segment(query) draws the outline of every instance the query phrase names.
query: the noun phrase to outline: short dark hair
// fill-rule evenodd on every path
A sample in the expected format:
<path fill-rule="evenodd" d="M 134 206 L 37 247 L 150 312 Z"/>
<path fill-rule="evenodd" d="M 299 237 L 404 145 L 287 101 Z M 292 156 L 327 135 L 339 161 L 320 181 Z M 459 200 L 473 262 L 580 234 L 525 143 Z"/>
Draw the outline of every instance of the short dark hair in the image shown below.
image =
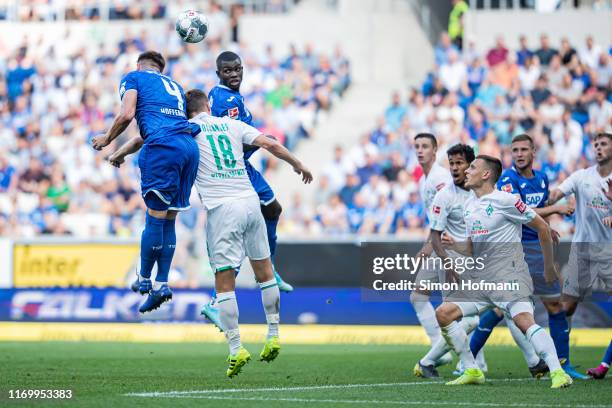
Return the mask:
<path fill-rule="evenodd" d="M 239 55 L 231 51 L 223 51 L 223 52 L 219 54 L 216 60 L 216 66 L 218 70 L 220 69 L 222 61 L 223 62 L 231 62 L 237 60 L 241 60 L 240 59 Z"/>
<path fill-rule="evenodd" d="M 154 51 L 150 50 L 152 51 L 147 51 L 140 54 L 137 60 L 138 64 L 139 63 L 145 60 L 152 62 L 154 64 L 159 68 L 160 72 L 164 72 L 163 71 L 165 67 L 165 60 L 163 56 L 158 52 Z"/>
<path fill-rule="evenodd" d="M 502 172 L 502 164 L 501 160 L 495 157 L 487 155 L 478 155 L 475 159 L 481 159 L 485 162 L 487 166 L 491 171 L 493 175 L 492 179 L 494 183 L 497 183 Z"/>
<path fill-rule="evenodd" d="M 535 144 L 532 137 L 527 134 L 521 134 L 514 136 L 511 141 L 511 144 L 521 141 L 527 141 L 529 142 L 532 149 L 535 148 Z"/>
<path fill-rule="evenodd" d="M 475 159 L 475 154 L 473 149 L 471 146 L 464 144 L 456 144 L 447 150 L 447 156 L 449 157 L 455 155 L 462 155 L 467 162 L 470 163 Z"/>
<path fill-rule="evenodd" d="M 208 102 L 208 98 L 205 92 L 198 89 L 192 89 L 187 91 L 185 95 L 186 101 L 186 110 L 188 118 L 192 118 L 196 113 L 202 112 L 203 108 Z"/>
<path fill-rule="evenodd" d="M 612 134 L 610 133 L 604 132 L 600 132 L 595 136 L 593 140 L 596 140 L 603 137 L 606 137 L 612 141 Z"/>
<path fill-rule="evenodd" d="M 433 134 L 429 133 L 418 133 L 414 138 L 415 141 L 419 139 L 420 138 L 426 138 L 432 141 L 433 147 L 437 148 L 437 140 L 435 136 Z"/>

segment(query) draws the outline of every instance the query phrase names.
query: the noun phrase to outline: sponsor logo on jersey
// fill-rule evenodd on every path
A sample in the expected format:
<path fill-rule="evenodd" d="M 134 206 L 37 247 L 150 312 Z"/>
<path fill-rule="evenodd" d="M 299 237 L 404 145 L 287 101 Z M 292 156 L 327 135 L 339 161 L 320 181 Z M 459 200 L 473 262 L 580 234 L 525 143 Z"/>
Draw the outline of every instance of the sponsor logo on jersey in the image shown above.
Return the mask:
<path fill-rule="evenodd" d="M 227 99 L 227 102 L 232 102 L 235 98 L 235 96 L 231 96 L 231 97 Z"/>
<path fill-rule="evenodd" d="M 546 186 L 544 181 L 542 178 L 541 183 L 541 188 L 543 188 L 543 190 Z"/>
<path fill-rule="evenodd" d="M 489 230 L 484 228 L 480 220 L 475 220 L 471 227 L 470 231 L 470 235 L 487 235 L 489 232 Z"/>
<path fill-rule="evenodd" d="M 437 191 L 441 190 L 445 185 L 445 183 L 441 183 L 437 185 L 435 186 L 437 187 L 435 187 Z"/>
<path fill-rule="evenodd" d="M 526 187 L 526 183 L 522 183 L 520 186 L 520 188 L 525 188 Z"/>
<path fill-rule="evenodd" d="M 502 182 L 506 182 L 509 181 L 509 177 L 504 177 L 502 180 Z"/>
<path fill-rule="evenodd" d="M 540 203 L 544 197 L 544 193 L 542 192 L 540 193 L 532 193 L 526 194 L 525 198 L 525 202 L 528 206 L 533 207 L 537 207 Z"/>
<path fill-rule="evenodd" d="M 237 118 L 239 115 L 239 111 L 238 107 L 235 107 L 228 109 L 228 116 L 233 119 Z"/>
<path fill-rule="evenodd" d="M 121 84 L 119 92 L 120 94 L 120 98 L 124 98 L 123 97 L 126 91 L 126 81 L 123 81 Z"/>
<path fill-rule="evenodd" d="M 522 200 L 518 199 L 514 205 L 521 214 L 522 214 L 527 210 L 527 206 Z"/>
<path fill-rule="evenodd" d="M 513 189 L 512 185 L 511 183 L 507 183 L 502 186 L 500 190 L 508 193 L 512 193 Z"/>
<path fill-rule="evenodd" d="M 436 214 L 440 214 L 441 210 L 441 207 L 434 205 L 433 208 L 433 213 Z"/>
<path fill-rule="evenodd" d="M 601 197 L 601 196 L 597 195 L 595 196 L 594 196 L 590 203 L 587 203 L 587 207 L 599 210 L 608 210 L 608 206 Z"/>

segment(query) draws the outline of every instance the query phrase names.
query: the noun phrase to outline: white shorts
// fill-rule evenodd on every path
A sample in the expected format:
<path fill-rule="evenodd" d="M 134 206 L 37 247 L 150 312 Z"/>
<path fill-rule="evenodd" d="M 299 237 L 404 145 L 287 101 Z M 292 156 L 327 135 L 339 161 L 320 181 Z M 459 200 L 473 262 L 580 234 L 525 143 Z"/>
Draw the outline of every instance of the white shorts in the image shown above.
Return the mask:
<path fill-rule="evenodd" d="M 580 244 L 572 244 L 567 266 L 562 270 L 563 282 L 562 294 L 577 298 L 583 298 L 592 294 L 593 290 L 607 292 L 612 292 L 612 267 L 610 261 L 601 261 L 588 258 L 592 255 L 585 256 L 579 256 L 579 254 L 589 253 L 589 244 Z"/>
<path fill-rule="evenodd" d="M 257 194 L 249 197 L 235 199 L 208 211 L 207 215 L 206 230 L 209 257 L 212 268 L 216 272 L 239 267 L 245 256 L 252 260 L 262 260 L 270 257 L 270 252 L 265 223 L 260 207 L 260 203 Z"/>
<path fill-rule="evenodd" d="M 505 302 L 501 301 L 499 302 L 491 301 L 465 302 L 449 302 L 458 306 L 461 310 L 464 317 L 478 315 L 482 314 L 485 311 L 496 307 L 502 310 L 505 314 L 509 315 L 513 318 L 520 313 L 527 313 L 534 314 L 534 306 L 531 300 L 527 299 L 523 299 L 516 301 Z"/>

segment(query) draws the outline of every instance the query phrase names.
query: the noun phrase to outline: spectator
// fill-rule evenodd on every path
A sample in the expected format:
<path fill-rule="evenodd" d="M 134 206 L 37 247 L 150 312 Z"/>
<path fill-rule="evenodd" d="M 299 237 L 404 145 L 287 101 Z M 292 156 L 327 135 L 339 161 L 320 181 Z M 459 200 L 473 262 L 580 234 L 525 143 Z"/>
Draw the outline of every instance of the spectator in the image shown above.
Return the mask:
<path fill-rule="evenodd" d="M 329 201 L 319 206 L 318 212 L 324 232 L 330 234 L 340 234 L 346 232 L 348 228 L 347 217 L 347 209 L 340 199 L 338 195 L 332 195 L 329 200 Z"/>
<path fill-rule="evenodd" d="M 583 91 L 583 85 L 581 81 L 577 80 L 573 80 L 571 75 L 567 72 L 563 77 L 560 86 L 553 88 L 552 90 L 555 95 L 560 101 L 567 106 L 572 106 L 576 104 L 581 96 Z"/>
<path fill-rule="evenodd" d="M 399 173 L 405 168 L 405 163 L 403 157 L 399 151 L 394 151 L 391 155 L 389 165 L 384 169 L 382 173 L 388 182 L 393 182 L 397 181 Z"/>
<path fill-rule="evenodd" d="M 457 92 L 465 80 L 467 75 L 467 68 L 464 62 L 459 57 L 458 53 L 454 51 L 450 51 L 448 54 L 448 61 L 440 67 L 440 80 L 445 89 L 450 92 Z"/>
<path fill-rule="evenodd" d="M 579 159 L 582 153 L 582 128 L 579 123 L 571 118 L 571 111 L 567 109 L 563 113 L 561 120 L 555 123 L 551 132 L 551 139 L 553 143 L 555 154 L 563 168 L 568 168 Z"/>
<path fill-rule="evenodd" d="M 447 63 L 448 59 L 448 52 L 453 51 L 457 52 L 460 50 L 452 42 L 447 32 L 443 31 L 440 35 L 440 39 L 439 42 L 434 49 L 434 54 L 435 62 L 437 66 L 441 66 Z"/>
<path fill-rule="evenodd" d="M 385 120 L 390 131 L 394 131 L 398 129 L 403 118 L 407 111 L 406 106 L 401 103 L 401 97 L 398 91 L 393 93 L 391 105 L 385 110 Z"/>
<path fill-rule="evenodd" d="M 359 176 L 356 174 L 349 174 L 346 178 L 346 183 L 340 190 L 338 194 L 341 200 L 349 209 L 353 202 L 354 197 L 361 188 L 361 184 Z"/>
<path fill-rule="evenodd" d="M 585 43 L 585 47 L 580 50 L 579 53 L 580 60 L 592 69 L 597 68 L 600 56 L 603 51 L 601 46 L 595 43 L 592 36 L 587 36 Z"/>
<path fill-rule="evenodd" d="M 536 52 L 541 64 L 546 67 L 548 66 L 554 55 L 558 55 L 558 51 L 555 49 L 550 47 L 549 37 L 545 34 L 540 35 L 540 48 Z"/>
<path fill-rule="evenodd" d="M 610 131 L 609 129 L 612 125 L 612 103 L 606 99 L 605 91 L 597 91 L 595 102 L 590 106 L 588 111 L 589 117 L 589 122 L 587 126 L 588 130 L 593 134 L 606 131 Z"/>
<path fill-rule="evenodd" d="M 536 83 L 535 88 L 531 90 L 530 94 L 535 108 L 538 109 L 541 103 L 548 99 L 551 94 L 550 90 L 548 88 L 548 81 L 546 75 L 541 75 L 538 79 Z"/>
<path fill-rule="evenodd" d="M 552 89 L 558 88 L 561 84 L 564 76 L 569 72 L 561 63 L 561 57 L 557 54 L 552 57 L 548 68 L 546 74 L 548 81 L 548 86 Z"/>
<path fill-rule="evenodd" d="M 561 41 L 561 46 L 559 52 L 561 59 L 562 65 L 567 66 L 571 62 L 575 55 L 577 55 L 576 50 L 571 46 L 567 37 L 563 37 Z"/>
<path fill-rule="evenodd" d="M 537 56 L 533 55 L 525 59 L 523 66 L 519 66 L 518 76 L 521 88 L 524 91 L 530 92 L 534 89 L 537 81 L 541 74 L 541 68 L 540 70 L 539 60 Z"/>
<path fill-rule="evenodd" d="M 508 54 L 508 50 L 505 45 L 504 39 L 501 35 L 496 38 L 496 43 L 494 48 L 493 48 L 488 52 L 486 57 L 488 65 L 491 68 L 503 62 L 507 59 Z"/>
<path fill-rule="evenodd" d="M 525 35 L 521 35 L 519 38 L 519 49 L 516 53 L 518 66 L 522 66 L 526 65 L 527 60 L 533 57 L 534 53 L 533 51 L 529 49 L 527 39 Z"/>

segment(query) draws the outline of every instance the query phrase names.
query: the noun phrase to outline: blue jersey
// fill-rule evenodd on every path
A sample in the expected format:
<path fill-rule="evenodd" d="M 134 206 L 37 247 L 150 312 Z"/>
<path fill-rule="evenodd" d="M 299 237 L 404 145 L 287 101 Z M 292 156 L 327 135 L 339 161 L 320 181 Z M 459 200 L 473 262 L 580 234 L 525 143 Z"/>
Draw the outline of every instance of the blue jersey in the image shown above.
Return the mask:
<path fill-rule="evenodd" d="M 545 206 L 549 196 L 549 182 L 548 178 L 544 172 L 533 170 L 534 176 L 531 178 L 526 178 L 518 174 L 514 167 L 504 171 L 497 184 L 497 188 L 502 191 L 520 195 L 521 200 L 530 207 L 535 208 L 541 208 Z M 537 232 L 523 224 L 522 235 L 522 241 L 537 241 L 538 237 Z"/>
<path fill-rule="evenodd" d="M 186 110 L 186 101 L 182 87 L 170 78 L 156 71 L 148 70 L 146 71 L 133 71 L 127 74 L 121 81 L 119 93 L 122 99 L 126 91 L 133 89 L 137 91 L 136 118 L 141 137 L 147 142 L 160 137 L 178 133 L 186 132 L 190 133 L 191 124 L 187 121 Z"/>
<path fill-rule="evenodd" d="M 239 120 L 247 124 L 252 126 L 252 116 L 245 105 L 243 96 L 237 91 L 235 91 L 223 85 L 220 84 L 212 88 L 208 95 L 212 115 L 218 117 L 228 116 L 230 118 Z"/>

